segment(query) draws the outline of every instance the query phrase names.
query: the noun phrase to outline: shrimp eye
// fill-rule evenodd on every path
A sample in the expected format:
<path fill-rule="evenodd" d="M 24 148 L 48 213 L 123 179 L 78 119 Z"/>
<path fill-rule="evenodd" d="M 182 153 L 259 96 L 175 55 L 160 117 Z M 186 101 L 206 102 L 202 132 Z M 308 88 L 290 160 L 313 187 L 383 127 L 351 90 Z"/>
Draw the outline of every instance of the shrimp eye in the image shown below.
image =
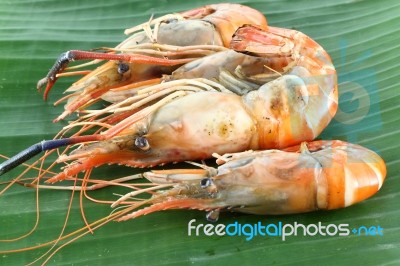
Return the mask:
<path fill-rule="evenodd" d="M 150 144 L 149 144 L 147 139 L 144 137 L 140 137 L 140 136 L 136 138 L 134 143 L 136 147 L 137 147 L 142 150 L 146 151 L 150 149 Z"/>
<path fill-rule="evenodd" d="M 211 178 L 205 178 L 201 180 L 200 183 L 201 188 L 205 189 L 209 194 L 209 196 L 214 197 L 216 196 L 216 194 L 218 191 L 217 187 Z"/>
<path fill-rule="evenodd" d="M 205 178 L 201 180 L 200 183 L 202 189 L 203 187 L 203 189 L 208 187 L 212 185 L 213 183 L 211 179 L 209 178 Z"/>
<path fill-rule="evenodd" d="M 118 70 L 117 70 L 119 74 L 122 74 L 128 71 L 129 69 L 129 65 L 125 63 L 119 63 L 118 66 Z"/>

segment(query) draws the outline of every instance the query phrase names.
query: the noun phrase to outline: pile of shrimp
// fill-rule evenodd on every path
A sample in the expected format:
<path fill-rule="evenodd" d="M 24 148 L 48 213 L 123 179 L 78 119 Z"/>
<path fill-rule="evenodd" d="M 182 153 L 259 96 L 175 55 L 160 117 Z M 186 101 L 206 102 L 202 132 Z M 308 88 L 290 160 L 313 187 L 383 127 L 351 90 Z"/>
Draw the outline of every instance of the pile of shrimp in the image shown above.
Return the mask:
<path fill-rule="evenodd" d="M 133 191 L 112 201 L 103 202 L 115 207 L 124 206 L 105 218 L 89 224 L 85 228 L 33 248 L 55 244 L 62 240 L 79 238 L 111 220 L 123 221 L 161 210 L 187 208 L 207 211 L 207 220 L 216 221 L 221 211 L 229 211 L 256 214 L 289 214 L 346 207 L 371 197 L 381 188 L 386 174 L 385 162 L 375 153 L 363 147 L 338 140 L 326 141 L 313 141 L 327 126 L 335 115 L 338 105 L 337 74 L 329 55 L 318 43 L 299 31 L 269 26 L 264 16 L 256 10 L 239 4 L 216 4 L 164 16 L 126 30 L 130 36 L 114 48 L 103 47 L 100 52 L 74 50 L 62 53 L 45 78 L 37 83 L 38 90 L 44 87 L 45 100 L 59 77 L 85 75 L 66 89 L 66 96 L 54 103 L 67 102 L 64 110 L 53 122 L 69 119 L 73 113 L 78 113 L 78 118 L 69 122 L 54 139 L 36 144 L 0 165 L 0 174 L 4 173 L 44 150 L 44 155 L 26 168 L 22 174 L 10 181 L 2 193 L 16 183 L 39 189 L 68 189 L 85 191 L 108 186 L 125 186 Z M 135 167 L 149 167 L 188 161 L 196 168 L 156 170 L 109 181 L 91 179 L 92 168 L 113 164 Z M 212 157 L 216 158 L 217 168 L 194 162 Z M 43 168 L 45 160 L 58 151 L 57 159 L 49 167 Z M 26 172 L 39 170 L 34 180 L 30 182 L 23 178 Z M 65 180 L 74 182 L 74 186 L 57 186 L 52 183 Z M 144 178 L 149 182 L 132 185 L 123 182 Z M 91 60 L 86 63 L 73 66 L 67 64 L 80 60 Z M 86 70 L 87 66 L 101 64 L 93 70 Z M 63 168 L 57 172 L 52 169 L 61 164 Z"/>

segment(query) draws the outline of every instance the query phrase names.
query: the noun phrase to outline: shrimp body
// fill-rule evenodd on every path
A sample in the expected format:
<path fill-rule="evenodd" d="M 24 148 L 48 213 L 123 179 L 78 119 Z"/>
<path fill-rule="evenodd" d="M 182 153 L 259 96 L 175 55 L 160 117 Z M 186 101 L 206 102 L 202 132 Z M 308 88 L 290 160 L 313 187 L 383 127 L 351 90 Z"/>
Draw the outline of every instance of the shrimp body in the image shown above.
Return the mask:
<path fill-rule="evenodd" d="M 250 110 L 257 126 L 257 141 L 259 145 L 254 148 L 278 148 L 297 144 L 301 141 L 314 139 L 327 126 L 337 110 L 338 95 L 336 71 L 329 56 L 320 45 L 299 31 L 270 27 L 265 31 L 249 26 L 237 29 L 230 47 L 235 50 L 221 52 L 189 63 L 178 69 L 172 75 L 173 79 L 205 77 L 217 79 L 230 90 L 238 94 L 243 94 L 243 101 Z M 230 79 L 225 78 L 226 72 L 231 73 Z"/>
<path fill-rule="evenodd" d="M 177 170 L 153 171 L 145 174 L 146 178 L 157 184 L 171 184 L 171 189 L 156 192 L 148 202 L 149 207 L 139 210 L 118 219 L 125 220 L 160 210 L 186 208 L 203 210 L 214 212 L 225 210 L 254 214 L 285 214 L 300 213 L 321 210 L 328 210 L 346 207 L 362 201 L 374 195 L 381 187 L 384 181 L 386 173 L 385 163 L 376 153 L 361 146 L 339 141 L 315 141 L 310 143 L 303 143 L 283 151 L 276 150 L 262 151 L 250 151 L 222 156 L 216 155 L 218 163 L 223 163 L 217 169 L 209 168 L 203 171 Z M 129 193 L 117 201 L 114 206 L 128 199 L 133 193 Z M 136 196 L 141 191 L 134 191 Z"/>
<path fill-rule="evenodd" d="M 179 13 L 164 16 L 125 31 L 128 34 L 135 33 L 113 49 L 105 49 L 111 52 L 118 52 L 122 54 L 105 54 L 76 51 L 70 51 L 61 55 L 52 69 L 46 77 L 38 82 L 38 89 L 46 84 L 45 99 L 56 79 L 58 73 L 63 71 L 68 62 L 75 60 L 92 59 L 100 59 L 113 60 L 102 65 L 73 84 L 66 92 L 73 92 L 69 97 L 69 101 L 65 107 L 66 111 L 55 120 L 56 122 L 82 107 L 101 98 L 103 94 L 113 89 L 123 87 L 140 87 L 143 81 L 158 83 L 163 75 L 169 75 L 180 65 L 200 57 L 220 51 L 229 46 L 233 35 L 237 28 L 245 24 L 252 24 L 264 29 L 268 26 L 265 17 L 259 12 L 251 8 L 237 4 L 215 4 Z M 155 29 L 150 29 L 153 24 Z M 107 100 L 112 99 L 108 96 Z"/>
<path fill-rule="evenodd" d="M 129 117 L 104 133 L 105 140 L 85 145 L 75 150 L 68 156 L 60 156 L 59 162 L 75 160 L 73 164 L 68 166 L 60 173 L 48 182 L 54 182 L 76 174 L 87 169 L 104 164 L 121 164 L 136 167 L 147 167 L 170 162 L 209 158 L 213 152 L 225 153 L 235 151 L 242 151 L 251 148 L 251 141 L 256 129 L 253 118 L 248 112 L 240 96 L 233 94 L 210 92 L 200 92 L 182 97 L 163 106 L 155 112 L 134 123 L 130 123 L 130 119 L 136 120 L 135 116 Z M 115 136 L 108 139 L 107 134 L 115 134 Z"/>
<path fill-rule="evenodd" d="M 303 33 L 293 30 L 270 27 L 266 32 L 251 26 L 247 26 L 238 29 L 230 46 L 237 51 L 245 52 L 262 57 L 281 56 L 285 57 L 286 65 L 281 66 L 284 71 L 282 76 L 264 85 L 258 90 L 250 92 L 244 96 L 245 103 L 251 109 L 258 124 L 258 148 L 279 148 L 297 144 L 302 141 L 314 139 L 327 126 L 337 110 L 338 96 L 336 71 L 329 56 L 321 46 Z M 271 139 L 269 134 L 275 134 Z M 264 123 L 266 119 L 271 123 Z M 279 62 L 283 62 L 280 57 Z"/>
<path fill-rule="evenodd" d="M 172 100 L 164 104 L 149 106 L 118 123 L 101 135 L 102 140 L 96 143 L 89 144 L 77 149 L 70 156 L 62 156 L 58 161 L 75 161 L 49 182 L 53 182 L 87 169 L 107 163 L 114 163 L 137 167 L 147 167 L 165 163 L 209 158 L 214 152 L 222 154 L 250 150 L 282 148 L 298 144 L 303 141 L 311 141 L 320 134 L 334 116 L 337 106 L 337 96 L 336 73 L 326 52 L 306 36 L 295 31 L 286 32 L 286 30 L 274 28 L 265 32 L 251 26 L 251 33 L 263 41 L 271 43 L 269 56 L 281 56 L 279 49 L 286 48 L 281 44 L 291 47 L 283 54 L 286 64 L 280 67 L 287 73 L 242 96 L 236 94 L 209 91 L 192 93 L 179 90 L 169 96 Z M 262 56 L 250 56 L 234 52 L 240 57 L 251 57 L 255 60 L 267 63 L 274 61 Z M 293 36 L 307 39 L 297 46 Z M 315 46 L 309 50 L 302 43 L 310 43 Z M 234 36 L 234 40 L 238 40 L 239 36 Z M 322 60 L 326 60 L 326 64 L 321 64 Z M 326 57 L 320 59 L 319 54 Z M 268 43 L 262 44 L 268 48 Z M 261 73 L 261 80 L 265 76 Z M 288 36 L 283 38 L 283 33 Z M 320 63 L 319 67 L 313 66 Z"/>

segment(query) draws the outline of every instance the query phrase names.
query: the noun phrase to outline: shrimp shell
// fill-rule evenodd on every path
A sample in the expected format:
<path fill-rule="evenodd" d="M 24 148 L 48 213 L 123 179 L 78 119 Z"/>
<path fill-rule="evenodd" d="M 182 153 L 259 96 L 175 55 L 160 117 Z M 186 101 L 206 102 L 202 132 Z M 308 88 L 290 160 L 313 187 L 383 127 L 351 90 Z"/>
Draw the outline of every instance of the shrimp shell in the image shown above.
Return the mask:
<path fill-rule="evenodd" d="M 249 151 L 221 156 L 216 154 L 218 164 L 223 164 L 216 169 L 210 170 L 207 166 L 202 174 L 189 170 L 176 170 L 154 171 L 145 173 L 145 177 L 155 184 L 171 184 L 171 190 L 158 190 L 148 202 L 150 206 L 119 218 L 119 220 L 125 220 L 161 210 L 186 208 L 204 210 L 214 212 L 222 210 L 254 214 L 283 214 L 300 213 L 321 210 L 328 210 L 346 207 L 362 201 L 372 196 L 382 187 L 386 174 L 386 167 L 384 161 L 376 153 L 361 146 L 340 141 L 316 141 L 295 146 L 282 151 L 278 150 L 260 151 Z M 116 206 L 121 202 L 129 199 L 132 193 L 128 193 L 112 205 Z M 135 196 L 141 191 L 134 191 Z"/>

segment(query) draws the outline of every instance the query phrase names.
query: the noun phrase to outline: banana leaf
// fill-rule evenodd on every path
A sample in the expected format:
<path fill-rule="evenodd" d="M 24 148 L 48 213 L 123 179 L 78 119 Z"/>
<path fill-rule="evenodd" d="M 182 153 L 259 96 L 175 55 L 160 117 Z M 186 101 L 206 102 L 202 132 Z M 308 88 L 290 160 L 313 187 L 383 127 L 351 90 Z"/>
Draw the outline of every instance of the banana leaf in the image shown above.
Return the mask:
<path fill-rule="evenodd" d="M 340 139 L 363 145 L 378 152 L 387 163 L 388 173 L 384 186 L 374 197 L 354 206 L 334 211 L 322 211 L 304 214 L 277 216 L 261 216 L 223 213 L 218 222 L 227 225 L 237 222 L 241 224 L 314 224 L 348 224 L 350 229 L 364 227 L 373 231 L 352 232 L 346 236 L 335 235 L 289 236 L 284 240 L 278 236 L 255 236 L 251 239 L 245 236 L 208 236 L 203 233 L 188 236 L 188 223 L 195 218 L 194 224 L 207 224 L 204 212 L 180 210 L 156 213 L 125 222 L 111 222 L 60 249 L 47 261 L 51 265 L 122 265 L 129 264 L 140 265 L 225 264 L 236 265 L 264 263 L 274 265 L 305 264 L 344 265 L 396 265 L 400 263 L 400 213 L 398 200 L 400 188 L 399 180 L 400 86 L 399 76 L 400 4 L 395 0 L 373 1 L 321 1 L 317 0 L 283 1 L 234 1 L 256 8 L 265 14 L 270 25 L 300 30 L 319 42 L 331 55 L 339 75 L 340 107 L 336 117 L 319 138 L 324 139 Z M 61 97 L 63 90 L 75 79 L 71 78 L 60 79 L 46 103 L 35 88 L 37 80 L 43 77 L 61 52 L 73 49 L 87 50 L 98 47 L 113 47 L 124 39 L 123 29 L 147 21 L 153 13 L 155 17 L 212 3 L 212 1 L 158 1 L 126 0 L 122 1 L 88 0 L 54 1 L 26 0 L 4 1 L 0 2 L 0 154 L 11 156 L 30 145 L 45 139 L 51 139 L 67 122 L 53 124 L 52 120 L 63 110 L 62 106 L 54 107 L 52 103 Z M 57 238 L 62 230 L 71 197 L 71 191 L 40 190 L 39 199 L 40 215 L 39 224 L 32 234 L 17 241 L 0 242 L 0 251 L 31 247 Z M 15 185 L 0 196 L 0 239 L 12 239 L 30 232 L 37 219 L 36 189 Z M 51 248 L 47 247 L 0 255 L 0 265 L 20 265 L 32 262 Z M 110 214 L 112 210 L 108 206 L 83 200 L 83 208 L 87 219 L 91 222 Z M 75 193 L 65 233 L 85 226 L 80 211 L 79 193 Z M 119 166 L 109 166 L 96 169 L 96 176 L 110 179 L 143 171 Z M 125 192 L 106 188 L 88 193 L 93 197 L 102 199 Z M 3 182 L 9 181 L 18 174 L 13 171 L 1 177 Z M 374 229 L 383 228 L 381 232 L 374 235 Z"/>

